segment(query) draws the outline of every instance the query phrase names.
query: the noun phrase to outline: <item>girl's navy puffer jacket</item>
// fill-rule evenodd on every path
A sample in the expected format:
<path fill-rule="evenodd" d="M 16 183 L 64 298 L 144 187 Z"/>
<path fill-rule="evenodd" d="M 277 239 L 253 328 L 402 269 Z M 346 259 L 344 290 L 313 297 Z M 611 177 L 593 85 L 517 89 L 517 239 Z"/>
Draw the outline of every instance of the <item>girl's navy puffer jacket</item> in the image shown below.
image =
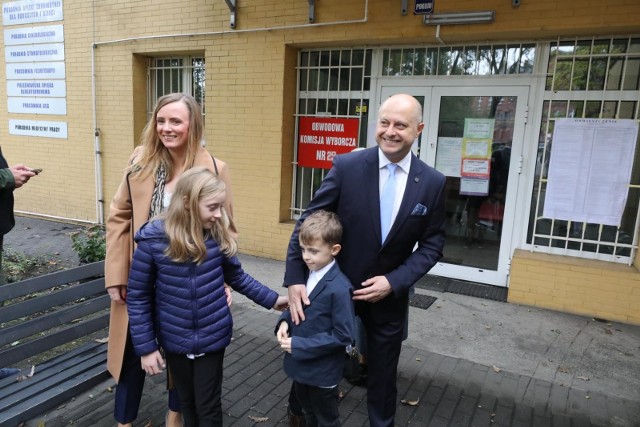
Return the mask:
<path fill-rule="evenodd" d="M 161 347 L 171 354 L 199 354 L 222 350 L 230 343 L 233 324 L 224 289 L 224 283 L 266 308 L 272 308 L 279 296 L 276 292 L 263 285 L 244 272 L 236 256 L 229 258 L 222 254 L 216 241 L 212 238 L 206 239 L 207 258 L 199 265 L 194 262 L 176 263 L 163 254 L 168 244 L 163 220 L 154 220 L 144 225 L 135 236 L 137 247 L 134 253 L 128 284 L 127 302 L 131 336 L 136 353 L 141 356 L 151 353 Z"/>

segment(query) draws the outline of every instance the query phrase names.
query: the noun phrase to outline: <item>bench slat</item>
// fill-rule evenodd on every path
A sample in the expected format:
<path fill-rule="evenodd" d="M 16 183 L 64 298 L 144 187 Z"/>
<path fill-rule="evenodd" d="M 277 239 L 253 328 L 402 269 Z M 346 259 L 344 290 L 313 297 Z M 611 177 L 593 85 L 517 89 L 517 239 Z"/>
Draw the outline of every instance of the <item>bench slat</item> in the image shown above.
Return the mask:
<path fill-rule="evenodd" d="M 102 261 L 0 287 L 0 305 L 5 301 L 28 296 L 29 299 L 0 308 L 0 323 L 12 322 L 11 326 L 0 328 L 0 348 L 5 347 L 0 353 L 0 366 L 9 366 L 25 362 L 29 358 L 107 328 L 109 321 L 108 309 L 110 301 L 104 287 L 104 262 Z M 33 377 L 18 382 L 15 377 L 0 379 L 0 427 L 17 425 L 57 406 L 107 379 L 109 375 L 106 369 L 107 347 L 105 343 L 88 342 L 51 358 L 36 366 Z M 20 366 L 25 376 L 29 373 L 30 367 Z M 62 285 L 67 285 L 60 289 L 54 289 Z M 18 343 L 14 346 L 9 346 L 14 342 Z"/>
<path fill-rule="evenodd" d="M 0 308 L 0 323 L 21 318 L 36 313 L 61 305 L 100 293 L 106 293 L 104 285 L 104 278 L 100 278 L 92 281 L 72 286 L 44 295 L 44 298 L 37 297 L 18 303 L 13 304 Z"/>
<path fill-rule="evenodd" d="M 0 329 L 0 347 L 5 345 L 33 335 L 37 333 L 46 331 L 52 328 L 66 325 L 73 321 L 82 317 L 108 308 L 110 304 L 109 296 L 105 294 L 99 297 L 62 309 L 47 314 L 15 325 L 4 329 Z"/>
<path fill-rule="evenodd" d="M 12 406 L 15 406 L 39 393 L 54 387 L 68 378 L 105 363 L 107 349 L 105 344 L 88 343 L 81 347 L 82 351 L 78 353 L 75 358 L 64 360 L 46 367 L 39 365 L 36 366 L 33 377 L 20 381 L 13 381 L 0 388 L 2 392 L 0 396 L 0 412 Z M 21 372 L 25 376 L 29 372 Z"/>
<path fill-rule="evenodd" d="M 94 263 L 86 264 L 73 268 L 41 276 L 36 277 L 22 281 L 4 285 L 0 289 L 0 301 L 4 301 L 16 298 L 56 286 L 65 284 L 93 277 L 104 276 L 104 261 L 100 261 Z"/>
<path fill-rule="evenodd" d="M 100 316 L 78 323 L 50 334 L 16 346 L 0 351 L 0 366 L 9 366 L 26 359 L 32 355 L 38 354 L 79 338 L 100 330 L 106 328 L 109 322 L 109 312 Z"/>
<path fill-rule="evenodd" d="M 37 379 L 37 372 L 30 380 L 34 380 L 30 391 L 25 389 L 27 396 L 12 395 L 13 400 L 6 406 L 0 403 L 0 426 L 14 426 L 21 422 L 26 421 L 43 412 L 53 408 L 98 384 L 108 378 L 108 374 L 105 363 L 106 359 L 106 345 L 102 344 L 102 353 L 96 355 L 44 380 Z"/>

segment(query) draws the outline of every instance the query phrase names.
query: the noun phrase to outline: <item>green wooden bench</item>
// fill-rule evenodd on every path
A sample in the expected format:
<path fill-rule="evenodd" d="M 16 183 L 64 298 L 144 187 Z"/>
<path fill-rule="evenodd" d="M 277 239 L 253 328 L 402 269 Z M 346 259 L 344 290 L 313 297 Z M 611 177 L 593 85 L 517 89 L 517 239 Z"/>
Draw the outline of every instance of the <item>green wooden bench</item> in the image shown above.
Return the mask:
<path fill-rule="evenodd" d="M 17 376 L 0 379 L 0 426 L 14 426 L 57 406 L 108 378 L 106 367 L 106 344 L 89 338 L 93 334 L 103 330 L 108 327 L 110 299 L 104 288 L 104 262 L 98 262 L 6 285 L 0 287 L 0 367 L 18 367 L 23 371 Z M 43 359 L 40 363 L 33 365 L 28 361 L 33 358 Z M 35 365 L 33 376 L 28 376 Z"/>

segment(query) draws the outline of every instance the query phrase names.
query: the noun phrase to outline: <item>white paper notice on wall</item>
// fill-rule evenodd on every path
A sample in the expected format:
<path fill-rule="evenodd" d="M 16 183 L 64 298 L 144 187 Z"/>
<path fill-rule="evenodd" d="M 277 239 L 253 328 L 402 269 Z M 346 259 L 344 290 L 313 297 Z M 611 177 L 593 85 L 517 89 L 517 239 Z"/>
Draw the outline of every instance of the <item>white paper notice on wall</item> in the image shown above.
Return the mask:
<path fill-rule="evenodd" d="M 551 148 L 550 161 L 543 216 L 552 219 L 619 226 L 627 199 L 638 133 L 637 121 L 622 119 L 556 119 Z"/>

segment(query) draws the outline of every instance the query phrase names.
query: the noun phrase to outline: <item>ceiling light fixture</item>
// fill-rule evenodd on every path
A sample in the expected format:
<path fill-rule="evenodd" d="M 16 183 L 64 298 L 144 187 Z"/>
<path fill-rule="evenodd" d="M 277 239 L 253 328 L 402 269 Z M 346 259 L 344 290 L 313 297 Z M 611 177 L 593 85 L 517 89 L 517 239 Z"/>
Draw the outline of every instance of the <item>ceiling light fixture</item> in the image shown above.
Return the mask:
<path fill-rule="evenodd" d="M 495 11 L 491 10 L 486 11 L 462 12 L 431 14 L 424 15 L 423 21 L 425 25 L 444 25 L 463 24 L 486 23 L 494 22 L 495 17 Z"/>

